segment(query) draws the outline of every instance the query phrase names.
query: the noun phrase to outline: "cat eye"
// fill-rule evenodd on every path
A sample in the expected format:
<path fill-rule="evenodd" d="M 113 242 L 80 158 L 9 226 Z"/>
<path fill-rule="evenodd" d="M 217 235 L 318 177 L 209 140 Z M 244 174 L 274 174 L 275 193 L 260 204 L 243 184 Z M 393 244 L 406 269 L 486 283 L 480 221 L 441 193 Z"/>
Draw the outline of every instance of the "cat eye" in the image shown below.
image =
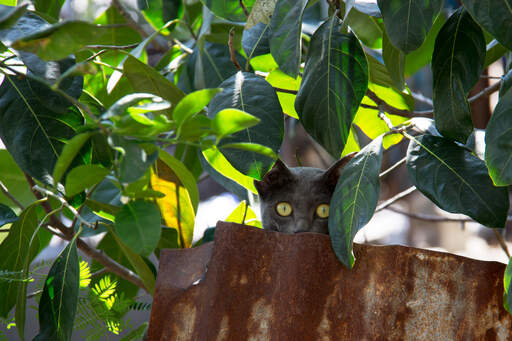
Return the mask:
<path fill-rule="evenodd" d="M 327 218 L 329 215 L 329 205 L 327 204 L 321 204 L 317 206 L 316 212 L 317 216 L 321 218 Z"/>
<path fill-rule="evenodd" d="M 287 202 L 279 202 L 276 206 L 276 210 L 279 215 L 284 217 L 289 216 L 292 212 L 292 206 Z"/>

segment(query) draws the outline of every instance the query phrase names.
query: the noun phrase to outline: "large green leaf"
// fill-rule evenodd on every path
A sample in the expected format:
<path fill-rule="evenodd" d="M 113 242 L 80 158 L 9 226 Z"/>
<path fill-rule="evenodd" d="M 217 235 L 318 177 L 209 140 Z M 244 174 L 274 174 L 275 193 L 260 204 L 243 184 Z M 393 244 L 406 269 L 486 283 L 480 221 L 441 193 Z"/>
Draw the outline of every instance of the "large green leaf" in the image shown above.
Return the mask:
<path fill-rule="evenodd" d="M 152 203 L 141 200 L 137 200 L 128 203 L 123 206 L 117 214 L 115 218 L 115 231 L 123 243 L 138 254 L 145 256 L 149 256 L 156 246 L 160 238 L 161 228 L 161 216 L 157 207 Z"/>
<path fill-rule="evenodd" d="M 6 6 L 4 5 L 0 5 L 0 30 L 6 29 L 15 24 L 16 22 L 26 11 L 28 4 L 17 7 Z"/>
<path fill-rule="evenodd" d="M 336 16 L 332 16 L 318 28 L 311 39 L 302 82 L 295 103 L 295 108 L 306 131 L 330 153 L 333 157 L 338 158 L 343 150 L 348 138 L 351 125 L 358 107 L 367 89 L 368 83 L 368 68 L 365 56 L 358 39 L 352 34 L 343 34 L 339 32 L 341 24 Z"/>
<path fill-rule="evenodd" d="M 242 142 L 247 142 L 265 145 L 277 153 L 281 145 L 284 127 L 282 109 L 276 94 L 271 85 L 262 78 L 250 73 L 238 72 L 220 85 L 224 90 L 211 100 L 208 109 L 208 116 L 214 119 L 219 112 L 227 108 L 234 108 L 247 112 L 260 120 L 260 124 L 236 133 L 223 139 L 219 144 L 219 148 L 226 144 Z M 273 164 L 273 160 L 258 153 L 231 149 L 222 151 L 226 158 L 236 169 L 247 175 L 260 179 Z"/>
<path fill-rule="evenodd" d="M 12 209 L 8 206 L 0 203 L 0 228 L 4 225 L 9 224 L 14 222 L 19 219 L 18 218 Z"/>
<path fill-rule="evenodd" d="M 176 105 L 184 96 L 183 92 L 174 84 L 156 71 L 156 70 L 140 61 L 130 55 L 123 64 L 123 75 L 128 78 L 133 88 L 137 92 L 154 94 L 160 96 L 174 105 Z"/>
<path fill-rule="evenodd" d="M 78 135 L 77 135 L 68 141 L 64 147 L 63 146 L 62 152 L 58 159 L 56 163 L 53 171 L 53 175 L 54 183 L 59 183 L 68 168 L 85 143 L 88 141 L 92 134 L 93 133 L 83 133 Z"/>
<path fill-rule="evenodd" d="M 347 23 L 364 45 L 374 49 L 378 49 L 382 47 L 383 30 L 376 19 L 353 8 L 352 8 L 346 18 Z M 355 7 L 357 8 L 357 2 Z"/>
<path fill-rule="evenodd" d="M 29 242 L 37 227 L 37 222 L 36 205 L 31 205 L 23 211 L 19 218 L 10 228 L 8 236 L 4 239 L 0 245 L 0 270 L 10 271 L 14 272 L 22 270 L 25 262 L 25 257 L 29 257 L 30 261 L 34 258 L 39 247 L 39 242 L 37 237 L 33 246 L 29 251 Z M 15 304 L 18 291 L 21 285 L 22 277 L 17 280 L 9 281 L 0 281 L 0 290 L 3 294 L 3 298 L 0 301 L 0 317 L 6 317 Z"/>
<path fill-rule="evenodd" d="M 128 183 L 133 182 L 141 178 L 145 174 L 147 170 L 157 158 L 159 152 L 154 152 L 149 154 L 138 144 L 127 139 L 122 138 L 118 136 L 114 136 L 113 143 L 117 148 L 121 148 L 124 152 L 119 167 L 119 178 L 121 182 Z"/>
<path fill-rule="evenodd" d="M 282 71 L 294 78 L 298 76 L 301 59 L 301 30 L 303 13 L 308 2 L 307 0 L 282 0 L 277 2 L 270 23 L 270 33 L 269 40 L 270 50 L 272 55 Z"/>
<path fill-rule="evenodd" d="M 221 0 L 223 1 L 215 0 L 200 0 L 204 5 L 217 16 L 231 21 L 235 21 L 242 22 L 247 20 L 247 17 L 241 5 L 242 2 L 244 6 L 248 13 L 250 13 L 255 0 Z"/>
<path fill-rule="evenodd" d="M 66 196 L 70 197 L 75 195 L 88 188 L 98 183 L 110 173 L 110 170 L 102 167 L 98 165 L 82 165 L 72 169 L 68 174 L 66 178 L 65 191 L 66 189 Z"/>
<path fill-rule="evenodd" d="M 39 315 L 40 333 L 33 339 L 37 341 L 48 340 L 71 340 L 75 315 L 77 308 L 79 292 L 79 261 L 76 244 L 76 239 L 73 239 L 60 254 L 53 264 L 46 279 L 39 305 Z"/>
<path fill-rule="evenodd" d="M 462 2 L 471 15 L 483 28 L 491 34 L 501 43 L 512 50 L 512 0 L 463 0 Z"/>
<path fill-rule="evenodd" d="M 359 152 L 344 168 L 337 184 L 330 203 L 329 223 L 329 233 L 334 251 L 339 260 L 348 268 L 352 268 L 354 264 L 354 257 L 352 253 L 352 242 L 355 235 L 359 229 L 366 225 L 373 215 L 378 201 L 380 191 L 379 174 L 381 168 L 382 158 L 382 135 L 374 140 Z"/>
<path fill-rule="evenodd" d="M 468 150 L 445 138 L 429 135 L 423 135 L 411 141 L 407 156 L 407 168 L 412 182 L 420 191 L 441 208 L 449 212 L 466 214 L 478 222 L 486 226 L 495 228 L 504 226 L 509 208 L 508 190 L 504 187 L 494 187 L 484 162 L 475 156 Z"/>
<path fill-rule="evenodd" d="M 15 49 L 22 50 L 34 53 L 44 60 L 57 60 L 62 59 L 73 53 L 74 53 L 88 45 L 99 45 L 97 44 L 109 45 L 113 45 L 112 37 L 115 36 L 115 31 L 119 28 L 116 26 L 100 26 L 86 22 L 80 21 L 64 21 L 34 34 L 22 38 L 14 42 L 11 46 Z M 131 43 L 136 43 L 140 41 L 139 37 L 134 35 Z"/>
<path fill-rule="evenodd" d="M 404 77 L 405 55 L 402 51 L 398 49 L 393 45 L 391 43 L 387 34 L 383 34 L 383 39 L 382 56 L 387 69 L 389 70 L 389 74 L 393 82 L 394 87 L 400 90 L 404 89 Z"/>
<path fill-rule="evenodd" d="M 496 186 L 504 186 L 512 184 L 512 166 L 511 162 L 512 158 L 512 88 L 501 96 L 496 106 L 486 129 L 485 140 L 485 161 L 489 170 L 489 174 Z"/>
<path fill-rule="evenodd" d="M 61 8 L 66 0 L 34 0 L 33 2 L 36 10 L 41 13 L 44 13 L 48 15 L 58 21 Z"/>
<path fill-rule="evenodd" d="M 432 59 L 434 116 L 437 128 L 445 137 L 465 143 L 473 129 L 470 107 L 466 97 L 470 90 L 479 79 L 485 59 L 486 49 L 483 33 L 478 25 L 464 9 L 460 8 L 447 21 L 437 36 Z"/>
<path fill-rule="evenodd" d="M 302 78 L 303 77 L 299 76 L 295 79 L 284 73 L 280 69 L 275 69 L 269 73 L 265 79 L 274 87 L 277 88 L 295 91 L 299 90 Z M 300 119 L 295 109 L 294 102 L 295 104 L 296 94 L 283 92 L 284 91 L 276 91 L 277 94 L 284 113 L 296 119 Z"/>
<path fill-rule="evenodd" d="M 183 124 L 186 120 L 198 113 L 204 110 L 214 96 L 222 90 L 218 88 L 211 89 L 204 89 L 196 91 L 186 95 L 176 106 L 172 113 L 172 117 L 176 124 L 178 130 Z"/>
<path fill-rule="evenodd" d="M 53 168 L 63 146 L 63 141 L 72 137 L 75 133 L 74 129 L 82 124 L 82 116 L 69 108 L 69 102 L 39 82 L 26 78 L 20 77 L 16 78 L 6 75 L 4 81 L 0 87 L 0 136 L 5 145 L 17 163 L 23 171 L 43 182 L 51 185 Z M 81 84 L 76 84 L 75 94 L 78 98 L 81 91 Z"/>
<path fill-rule="evenodd" d="M 443 0 L 411 0 L 407 1 L 397 0 L 378 0 L 378 4 L 383 18 L 386 31 L 393 45 L 401 50 L 406 54 L 415 50 L 421 46 L 430 29 L 435 18 L 438 14 L 443 4 Z"/>
<path fill-rule="evenodd" d="M 20 169 L 6 149 L 0 149 L 0 162 L 1 168 L 0 177 L 0 181 L 6 186 L 10 193 L 14 195 L 21 204 L 27 206 L 34 201 L 34 196 L 26 179 L 24 174 Z M 7 205 L 13 205 L 12 201 L 4 195 L 0 195 L 0 203 Z"/>
<path fill-rule="evenodd" d="M 269 24 L 264 24 L 260 22 L 254 26 L 248 29 L 247 28 L 243 31 L 242 40 L 242 46 L 245 53 L 248 59 L 261 55 L 265 54 L 270 53 L 269 39 L 270 29 Z"/>

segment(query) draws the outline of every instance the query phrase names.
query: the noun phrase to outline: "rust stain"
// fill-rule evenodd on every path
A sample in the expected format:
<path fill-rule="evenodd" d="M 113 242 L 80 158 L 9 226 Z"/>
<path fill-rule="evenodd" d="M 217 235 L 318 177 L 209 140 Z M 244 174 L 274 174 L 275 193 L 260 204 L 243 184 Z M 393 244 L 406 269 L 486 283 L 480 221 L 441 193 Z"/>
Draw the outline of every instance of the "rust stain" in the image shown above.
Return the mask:
<path fill-rule="evenodd" d="M 384 246 L 354 245 L 354 253 L 358 261 L 351 272 L 342 266 L 333 253 L 328 236 L 314 233 L 287 235 L 236 224 L 219 222 L 214 243 L 209 243 L 193 250 L 162 250 L 148 336 L 148 340 L 215 340 L 219 341 L 244 340 L 512 340 L 512 318 L 503 308 L 503 281 L 504 264 L 474 260 L 454 255 L 399 246 Z"/>

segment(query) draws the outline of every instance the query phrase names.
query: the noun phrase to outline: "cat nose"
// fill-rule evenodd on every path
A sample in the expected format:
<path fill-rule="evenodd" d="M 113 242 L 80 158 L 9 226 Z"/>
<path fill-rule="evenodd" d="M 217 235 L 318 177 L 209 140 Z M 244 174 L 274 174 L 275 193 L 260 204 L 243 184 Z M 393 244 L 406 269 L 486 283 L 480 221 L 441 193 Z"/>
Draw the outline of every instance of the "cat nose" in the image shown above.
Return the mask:
<path fill-rule="evenodd" d="M 296 222 L 295 226 L 294 233 L 298 233 L 305 232 L 309 231 L 311 229 L 310 222 L 306 219 L 298 219 Z"/>

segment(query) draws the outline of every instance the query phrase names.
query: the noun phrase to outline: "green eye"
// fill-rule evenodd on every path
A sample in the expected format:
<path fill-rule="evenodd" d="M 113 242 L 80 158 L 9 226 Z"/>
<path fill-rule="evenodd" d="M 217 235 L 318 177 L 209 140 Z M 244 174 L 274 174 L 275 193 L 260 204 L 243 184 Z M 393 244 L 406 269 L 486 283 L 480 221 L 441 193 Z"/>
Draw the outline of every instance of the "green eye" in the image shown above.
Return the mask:
<path fill-rule="evenodd" d="M 276 206 L 276 211 L 279 215 L 284 217 L 289 216 L 292 212 L 292 206 L 287 202 L 279 202 Z"/>
<path fill-rule="evenodd" d="M 327 204 L 321 204 L 317 207 L 316 212 L 317 216 L 321 218 L 327 218 L 329 215 L 329 205 Z"/>

